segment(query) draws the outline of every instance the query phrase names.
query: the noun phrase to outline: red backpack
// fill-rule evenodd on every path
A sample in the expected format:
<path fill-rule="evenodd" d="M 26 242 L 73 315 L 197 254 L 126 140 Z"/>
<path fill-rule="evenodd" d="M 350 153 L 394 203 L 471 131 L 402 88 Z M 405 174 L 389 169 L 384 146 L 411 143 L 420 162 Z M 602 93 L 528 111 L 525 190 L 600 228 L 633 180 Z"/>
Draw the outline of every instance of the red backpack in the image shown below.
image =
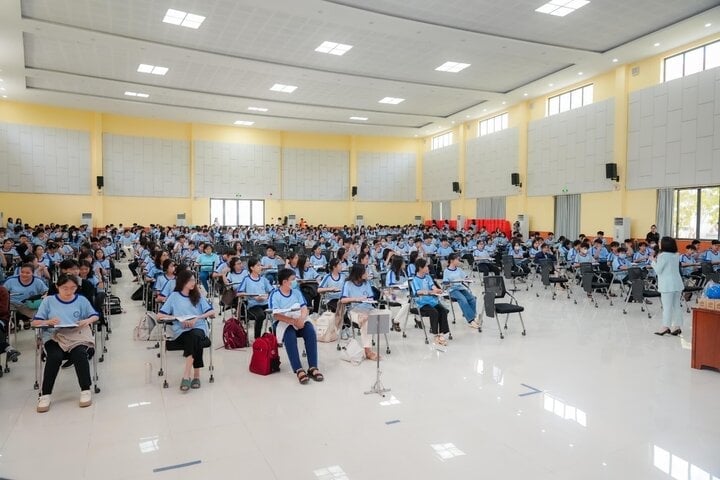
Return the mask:
<path fill-rule="evenodd" d="M 262 375 L 268 375 L 280 370 L 280 360 L 278 352 L 278 345 L 276 337 L 271 333 L 265 333 L 262 337 L 255 339 L 252 346 L 253 352 L 249 368 L 250 372 Z"/>
<path fill-rule="evenodd" d="M 225 321 L 223 329 L 223 341 L 225 349 L 236 349 L 248 347 L 248 340 L 247 333 L 241 323 L 236 318 L 232 317 Z"/>

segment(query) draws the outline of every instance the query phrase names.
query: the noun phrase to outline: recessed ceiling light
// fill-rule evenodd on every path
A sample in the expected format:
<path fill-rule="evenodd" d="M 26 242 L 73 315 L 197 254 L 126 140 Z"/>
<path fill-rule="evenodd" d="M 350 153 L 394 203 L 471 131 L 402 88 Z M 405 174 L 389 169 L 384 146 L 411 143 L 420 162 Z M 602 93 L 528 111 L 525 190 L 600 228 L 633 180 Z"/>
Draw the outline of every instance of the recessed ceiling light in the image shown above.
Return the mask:
<path fill-rule="evenodd" d="M 704 26 L 707 28 L 708 27 L 712 26 L 712 23 L 706 23 Z"/>
<path fill-rule="evenodd" d="M 504 101 L 503 100 L 502 105 L 506 105 L 506 101 Z"/>
<path fill-rule="evenodd" d="M 156 75 L 165 75 L 169 70 L 167 67 L 155 66 L 147 64 L 139 64 L 137 71 L 141 73 L 148 73 Z"/>
<path fill-rule="evenodd" d="M 482 110 L 484 111 L 482 112 L 486 112 L 487 110 L 487 108 L 486 108 Z"/>
<path fill-rule="evenodd" d="M 254 107 L 252 106 L 247 108 L 247 110 L 252 111 L 263 112 L 267 112 L 268 110 L 267 108 L 259 107 Z"/>
<path fill-rule="evenodd" d="M 291 93 L 295 91 L 298 87 L 296 86 L 280 84 L 275 83 L 270 89 L 270 90 L 284 93 Z"/>
<path fill-rule="evenodd" d="M 471 64 L 448 61 L 443 64 L 435 69 L 436 71 L 440 71 L 452 73 L 456 73 L 470 66 Z"/>
<path fill-rule="evenodd" d="M 172 9 L 168 9 L 163 20 L 164 23 L 183 26 L 189 28 L 198 29 L 205 19 L 207 17 Z"/>
<path fill-rule="evenodd" d="M 404 101 L 406 99 L 401 98 L 391 97 L 384 97 L 383 99 L 379 100 L 379 103 L 390 104 L 396 105 Z"/>
<path fill-rule="evenodd" d="M 342 56 L 354 47 L 350 45 L 327 41 L 324 41 L 324 42 L 314 50 L 321 53 L 325 53 L 338 56 Z"/>
<path fill-rule="evenodd" d="M 6 88 L 4 87 L 0 87 L 0 91 L 6 91 Z"/>
<path fill-rule="evenodd" d="M 470 115 L 466 115 L 466 118 L 470 118 Z"/>
<path fill-rule="evenodd" d="M 7 95 L 2 95 L 2 98 L 7 98 Z"/>
<path fill-rule="evenodd" d="M 523 92 L 523 96 L 527 97 L 528 95 L 528 94 L 526 91 L 524 94 Z"/>
<path fill-rule="evenodd" d="M 578 72 L 579 77 L 580 76 L 584 75 L 584 72 L 580 71 L 582 72 Z"/>
<path fill-rule="evenodd" d="M 661 43 L 657 42 L 652 46 L 657 47 L 661 45 L 659 44 Z"/>
<path fill-rule="evenodd" d="M 0 78 L 0 82 L 4 82 L 4 79 Z"/>
<path fill-rule="evenodd" d="M 350 120 L 363 121 L 367 121 L 368 119 L 368 117 L 355 116 L 351 116 L 350 119 Z"/>
<path fill-rule="evenodd" d="M 548 85 L 549 87 L 553 87 L 554 85 L 554 83 L 549 83 Z"/>
<path fill-rule="evenodd" d="M 590 3 L 588 0 L 551 0 L 551 1 L 534 10 L 539 13 L 549 14 L 555 16 L 563 17 Z"/>
<path fill-rule="evenodd" d="M 612 61 L 613 63 L 617 63 L 618 61 L 618 59 L 617 58 L 613 58 Z"/>
<path fill-rule="evenodd" d="M 247 121 L 239 120 L 234 122 L 234 125 L 249 126 L 253 125 L 256 122 L 251 121 Z"/>

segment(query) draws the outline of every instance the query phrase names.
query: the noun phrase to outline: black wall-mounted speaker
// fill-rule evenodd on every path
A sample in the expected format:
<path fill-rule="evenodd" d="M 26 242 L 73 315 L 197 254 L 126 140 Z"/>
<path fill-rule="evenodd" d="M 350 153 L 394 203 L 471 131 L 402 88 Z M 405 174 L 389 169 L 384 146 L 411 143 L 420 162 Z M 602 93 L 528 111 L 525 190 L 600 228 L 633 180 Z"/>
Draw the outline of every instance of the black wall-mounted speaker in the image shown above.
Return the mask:
<path fill-rule="evenodd" d="M 619 180 L 617 169 L 617 164 L 615 163 L 606 163 L 605 168 L 606 166 L 606 178 L 609 179 L 615 180 Z"/>
<path fill-rule="evenodd" d="M 352 186 L 351 191 L 352 198 L 353 197 L 355 197 L 357 195 L 358 191 L 358 187 L 356 186 Z"/>
<path fill-rule="evenodd" d="M 99 189 L 103 188 L 104 184 L 104 177 L 102 176 L 97 176 L 96 179 L 97 188 Z"/>
<path fill-rule="evenodd" d="M 460 186 L 459 182 L 455 181 L 456 182 L 452 182 L 452 191 L 456 193 L 461 193 Z"/>
<path fill-rule="evenodd" d="M 519 173 L 511 173 L 511 185 L 516 186 L 521 186 L 520 177 Z"/>

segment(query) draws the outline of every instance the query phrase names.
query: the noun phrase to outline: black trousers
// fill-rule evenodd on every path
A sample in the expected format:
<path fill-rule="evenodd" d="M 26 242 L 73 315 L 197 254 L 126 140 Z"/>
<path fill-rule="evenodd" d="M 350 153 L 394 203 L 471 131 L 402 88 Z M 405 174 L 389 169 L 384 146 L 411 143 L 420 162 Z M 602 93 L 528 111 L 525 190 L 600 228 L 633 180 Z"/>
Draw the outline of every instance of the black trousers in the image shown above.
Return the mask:
<path fill-rule="evenodd" d="M 193 368 L 204 368 L 203 355 L 203 349 L 210 346 L 210 341 L 203 330 L 195 328 L 184 332 L 174 340 L 166 341 L 166 347 L 168 351 L 177 350 L 183 350 L 183 357 L 193 356 Z"/>
<path fill-rule="evenodd" d="M 265 311 L 268 305 L 257 305 L 248 309 L 247 312 L 248 320 L 254 320 L 254 338 L 259 338 L 263 333 L 262 329 L 264 321 L 266 316 Z"/>
<path fill-rule="evenodd" d="M 64 352 L 56 341 L 50 340 L 45 343 L 46 361 L 43 378 L 41 395 L 47 395 L 51 394 L 59 371 L 63 360 L 68 359 L 72 360 L 76 373 L 81 391 L 89 390 L 91 385 L 91 379 L 89 361 L 89 352 L 90 348 L 84 345 L 77 346 L 68 352 Z"/>
<path fill-rule="evenodd" d="M 133 277 L 137 277 L 137 271 L 136 271 L 139 264 L 137 260 L 133 260 L 132 262 L 128 264 L 128 267 L 131 272 L 133 276 Z"/>
<path fill-rule="evenodd" d="M 422 317 L 429 317 L 431 326 L 430 329 L 431 333 L 436 334 L 445 334 L 450 332 L 447 317 L 448 311 L 442 304 L 438 303 L 435 307 L 426 305 L 420 308 L 420 313 Z"/>

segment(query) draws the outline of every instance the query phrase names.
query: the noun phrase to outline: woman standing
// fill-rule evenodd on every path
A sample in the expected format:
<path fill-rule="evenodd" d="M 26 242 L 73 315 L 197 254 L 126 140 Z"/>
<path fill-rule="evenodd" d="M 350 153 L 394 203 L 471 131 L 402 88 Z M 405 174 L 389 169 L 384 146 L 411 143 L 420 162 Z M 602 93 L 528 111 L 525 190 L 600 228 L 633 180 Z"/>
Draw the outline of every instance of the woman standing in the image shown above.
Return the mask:
<path fill-rule="evenodd" d="M 678 251 L 676 242 L 673 238 L 665 236 L 660 240 L 660 252 L 652 264 L 657 276 L 658 290 L 661 294 L 661 299 L 663 310 L 663 324 L 665 328 L 655 334 L 660 336 L 669 334 L 676 336 L 681 334 L 681 327 L 683 322 L 682 311 L 680 307 L 680 296 L 684 287 L 680 271 L 680 257 L 677 253 Z"/>

